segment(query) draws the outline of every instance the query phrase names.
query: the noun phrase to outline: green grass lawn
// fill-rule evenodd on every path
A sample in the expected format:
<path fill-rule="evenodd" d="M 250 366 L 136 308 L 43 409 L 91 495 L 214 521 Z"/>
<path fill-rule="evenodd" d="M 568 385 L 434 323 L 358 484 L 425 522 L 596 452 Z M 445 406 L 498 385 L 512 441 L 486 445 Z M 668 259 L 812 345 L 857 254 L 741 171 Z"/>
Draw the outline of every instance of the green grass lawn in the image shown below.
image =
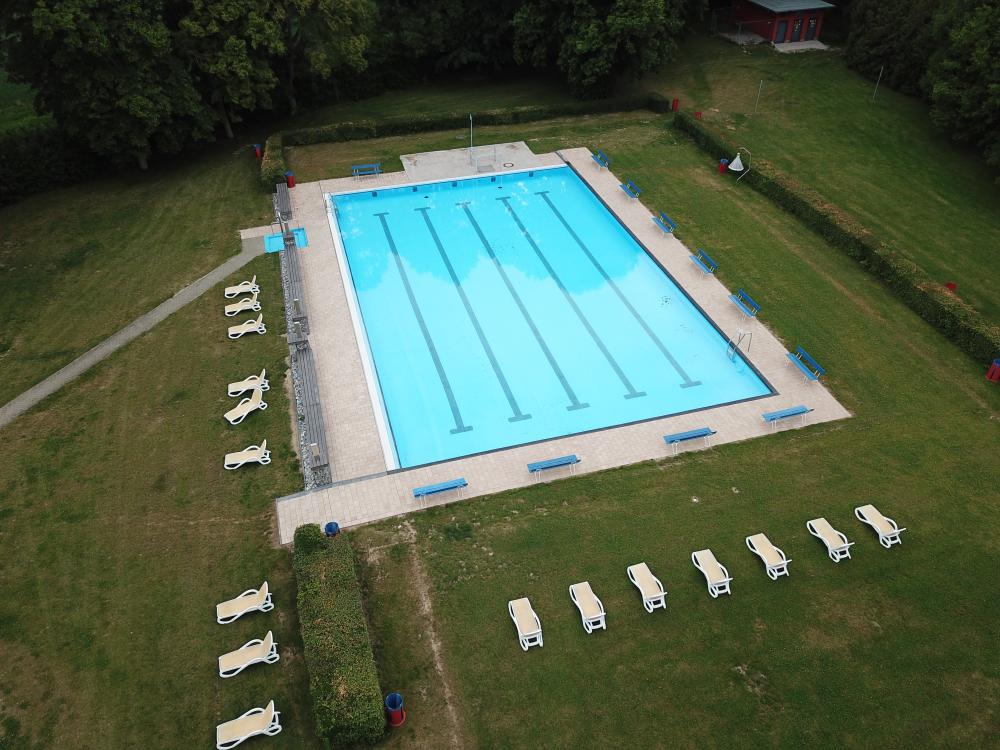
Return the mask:
<path fill-rule="evenodd" d="M 681 99 L 683 109 L 703 112 L 704 122 L 720 131 L 732 143 L 749 147 L 755 159 L 767 160 L 846 211 L 925 269 L 937 282 L 956 281 L 959 295 L 994 321 L 1000 321 L 1000 253 L 1000 188 L 995 183 L 996 173 L 987 168 L 973 150 L 957 146 L 931 125 L 926 104 L 882 87 L 875 103 L 871 102 L 873 84 L 847 69 L 839 53 L 779 54 L 763 46 L 742 49 L 721 40 L 696 36 L 682 46 L 676 60 L 642 85 Z M 752 114 L 760 80 L 764 81 L 758 112 Z"/>
<path fill-rule="evenodd" d="M 29 86 L 10 82 L 5 72 L 0 69 L 0 134 L 7 130 L 12 130 L 27 126 L 33 125 L 41 119 L 35 111 L 33 103 L 34 93 Z"/>
<path fill-rule="evenodd" d="M 1000 703 L 1000 666 L 996 654 L 998 605 L 986 582 L 1000 565 L 1000 541 L 989 501 L 995 487 L 1000 394 L 968 359 L 905 308 L 864 271 L 756 194 L 717 176 L 695 146 L 656 123 L 629 116 L 571 127 L 530 142 L 541 151 L 570 141 L 611 148 L 619 171 L 643 185 L 646 206 L 664 208 L 678 221 L 685 244 L 710 248 L 726 284 L 757 290 L 763 318 L 785 341 L 804 343 L 830 371 L 829 385 L 855 416 L 851 419 L 640 465 L 464 502 L 349 532 L 359 552 L 383 686 L 403 692 L 411 713 L 406 727 L 391 737 L 391 745 L 509 747 L 601 744 L 615 746 L 897 746 L 987 747 Z M 544 624 L 546 646 L 523 655 L 504 607 L 508 599 L 529 595 Z M 624 572 L 627 565 L 644 559 L 669 588 L 668 611 L 647 615 Z M 908 527 L 902 546 L 887 552 L 852 516 L 853 507 L 869 501 Z M 744 545 L 743 536 L 763 530 L 793 559 L 790 579 L 772 583 Z M 585 635 L 566 587 L 589 579 L 608 609 L 609 631 Z M 689 553 L 710 546 L 734 577 L 733 596 L 712 601 Z M 855 541 L 854 559 L 835 565 L 803 524 L 823 515 Z M 392 144 L 409 152 L 439 147 L 444 133 Z M 309 164 L 339 164 L 338 147 L 311 147 Z M 421 569 L 433 609 L 433 631 L 420 611 Z"/>
<path fill-rule="evenodd" d="M 275 698 L 285 729 L 267 745 L 274 748 L 316 748 L 296 614 L 294 583 L 288 553 L 274 546 L 273 498 L 302 487 L 291 446 L 290 419 L 283 379 L 287 354 L 276 256 L 255 260 L 245 271 L 258 276 L 268 334 L 229 342 L 221 288 L 214 289 L 0 432 L 5 454 L 0 475 L 0 747 L 21 750 L 45 748 L 212 747 L 215 725 Z M 242 425 L 228 426 L 221 415 L 236 402 L 226 396 L 226 383 L 267 367 L 271 381 L 267 410 L 250 415 Z M 218 678 L 216 658 L 273 629 L 282 659 L 275 665 L 257 666 L 230 680 Z M 216 625 L 214 605 L 266 580 L 274 593 L 275 610 Z M 233 472 L 222 469 L 223 454 L 260 441 L 266 437 L 274 462 Z"/>

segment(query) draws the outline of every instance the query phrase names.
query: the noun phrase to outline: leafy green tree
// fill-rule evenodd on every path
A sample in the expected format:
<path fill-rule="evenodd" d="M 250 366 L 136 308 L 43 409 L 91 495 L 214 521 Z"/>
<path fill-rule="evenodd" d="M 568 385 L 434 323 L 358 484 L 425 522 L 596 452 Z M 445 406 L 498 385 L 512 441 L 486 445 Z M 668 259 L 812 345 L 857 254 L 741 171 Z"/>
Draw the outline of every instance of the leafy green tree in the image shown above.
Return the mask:
<path fill-rule="evenodd" d="M 641 75 L 667 60 L 674 52 L 690 6 L 682 0 L 543 0 L 530 0 L 521 4 L 514 15 L 514 57 L 517 62 L 537 67 L 557 66 L 577 94 L 588 96 L 607 94 L 619 77 Z"/>
<path fill-rule="evenodd" d="M 333 87 L 334 98 L 339 99 L 338 75 L 347 74 L 359 74 L 367 68 L 368 63 L 366 55 L 376 14 L 375 0 L 278 0 L 276 16 L 281 22 L 283 30 L 284 89 L 290 111 L 294 114 L 298 109 L 297 87 L 303 77 L 312 77 Z"/>
<path fill-rule="evenodd" d="M 163 19 L 163 5 L 156 0 L 63 0 L 55 4 L 37 0 L 8 0 L 0 10 L 0 26 L 7 32 L 8 70 L 17 80 L 31 84 L 37 91 L 37 109 L 51 113 L 68 136 L 88 144 L 92 151 L 117 158 L 133 157 L 144 170 L 153 150 L 176 151 L 192 139 L 210 135 L 213 115 L 202 101 L 188 68 L 173 54 L 171 33 Z"/>
<path fill-rule="evenodd" d="M 215 110 L 228 138 L 233 138 L 232 121 L 239 118 L 238 113 L 272 108 L 271 94 L 279 82 L 273 67 L 275 60 L 284 50 L 281 25 L 277 19 L 273 0 L 191 0 L 186 13 L 179 21 L 176 45 L 178 55 L 192 67 L 197 84 L 206 102 Z"/>
<path fill-rule="evenodd" d="M 845 51 L 845 59 L 848 65 L 863 75 L 874 80 L 884 65 L 882 83 L 904 93 L 923 94 L 922 83 L 930 57 L 937 44 L 931 23 L 938 0 L 855 0 L 851 7 L 851 27 Z"/>
<path fill-rule="evenodd" d="M 935 55 L 928 70 L 927 79 L 932 106 L 931 117 L 936 125 L 957 140 L 974 144 L 983 149 L 988 163 L 1000 168 L 1000 0 L 979 0 L 975 2 L 956 2 L 941 9 L 935 26 L 945 32 L 946 43 Z"/>

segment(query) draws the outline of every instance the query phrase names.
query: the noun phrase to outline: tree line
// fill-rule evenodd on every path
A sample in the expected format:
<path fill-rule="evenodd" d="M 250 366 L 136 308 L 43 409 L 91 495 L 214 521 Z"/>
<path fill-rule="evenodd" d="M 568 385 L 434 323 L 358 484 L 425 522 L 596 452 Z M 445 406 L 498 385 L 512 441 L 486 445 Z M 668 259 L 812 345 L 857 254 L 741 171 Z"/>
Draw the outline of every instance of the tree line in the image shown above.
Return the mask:
<path fill-rule="evenodd" d="M 850 31 L 845 52 L 849 66 L 874 80 L 882 73 L 882 82 L 900 91 L 922 97 L 929 102 L 931 121 L 955 140 L 973 145 L 981 150 L 987 163 L 1000 168 L 1000 0 L 854 0 L 850 8 Z"/>
<path fill-rule="evenodd" d="M 367 95 L 447 70 L 532 68 L 557 71 L 577 95 L 584 97 L 607 95 L 620 78 L 648 71 L 672 56 L 686 21 L 700 12 L 705 0 L 422 0 L 17 0 L 8 0 L 0 6 L 0 30 L 6 69 L 13 80 L 30 84 L 37 93 L 36 109 L 52 114 L 65 136 L 87 145 L 92 152 L 118 160 L 134 159 L 144 169 L 152 153 L 175 153 L 194 141 L 211 139 L 220 133 L 232 138 L 234 122 L 268 109 L 295 114 L 302 106 Z"/>

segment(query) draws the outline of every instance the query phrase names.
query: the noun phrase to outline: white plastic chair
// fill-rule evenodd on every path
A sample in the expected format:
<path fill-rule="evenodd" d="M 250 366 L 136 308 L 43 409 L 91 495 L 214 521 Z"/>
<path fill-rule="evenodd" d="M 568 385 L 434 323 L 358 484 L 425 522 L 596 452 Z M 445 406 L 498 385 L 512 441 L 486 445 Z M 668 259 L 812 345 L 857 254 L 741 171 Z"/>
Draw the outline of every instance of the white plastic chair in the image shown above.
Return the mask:
<path fill-rule="evenodd" d="M 586 633 L 591 633 L 597 629 L 606 629 L 606 614 L 603 604 L 593 591 L 589 583 L 585 581 L 571 585 L 569 589 L 570 596 L 580 613 L 583 627 Z"/>
<path fill-rule="evenodd" d="M 715 599 L 721 594 L 731 594 L 730 584 L 733 579 L 729 576 L 728 571 L 722 564 L 718 562 L 710 549 L 693 552 L 691 558 L 694 565 L 705 577 L 710 595 Z"/>
<path fill-rule="evenodd" d="M 522 649 L 527 652 L 532 645 L 543 646 L 543 639 L 540 621 L 533 609 L 528 598 L 515 599 L 508 602 L 508 610 L 517 630 L 519 642 Z"/>
<path fill-rule="evenodd" d="M 259 663 L 273 664 L 279 660 L 277 645 L 274 641 L 273 632 L 269 631 L 263 639 L 256 639 L 249 641 L 236 650 L 220 656 L 218 662 L 220 678 L 229 678 L 238 674 L 251 665 Z"/>
<path fill-rule="evenodd" d="M 666 592 L 661 581 L 652 573 L 646 563 L 633 564 L 627 568 L 627 574 L 632 583 L 637 587 L 642 597 L 643 605 L 647 612 L 652 613 L 657 608 L 666 608 Z"/>
<path fill-rule="evenodd" d="M 776 581 L 780 576 L 789 576 L 787 564 L 791 562 L 782 550 L 774 545 L 764 533 L 745 537 L 745 542 L 748 548 L 765 563 L 767 576 Z"/>
<path fill-rule="evenodd" d="M 825 518 L 820 517 L 806 522 L 807 528 L 812 535 L 820 539 L 825 544 L 829 556 L 835 563 L 851 557 L 849 548 L 855 543 L 848 541 L 845 535 L 833 528 Z"/>
<path fill-rule="evenodd" d="M 224 723 L 217 726 L 217 739 L 216 746 L 217 750 L 230 750 L 251 737 L 259 735 L 273 736 L 280 733 L 279 712 L 276 710 L 272 699 L 265 708 L 255 708 L 248 711 L 236 719 Z"/>
<path fill-rule="evenodd" d="M 887 549 L 896 544 L 901 544 L 900 534 L 907 529 L 900 528 L 894 520 L 883 515 L 875 506 L 869 504 L 855 508 L 855 514 L 858 519 L 872 527 L 878 535 L 880 544 Z"/>
<path fill-rule="evenodd" d="M 258 611 L 267 612 L 274 608 L 271 594 L 268 589 L 268 584 L 265 580 L 260 589 L 248 589 L 235 598 L 218 604 L 217 609 L 217 623 L 222 624 L 229 624 L 245 614 Z"/>

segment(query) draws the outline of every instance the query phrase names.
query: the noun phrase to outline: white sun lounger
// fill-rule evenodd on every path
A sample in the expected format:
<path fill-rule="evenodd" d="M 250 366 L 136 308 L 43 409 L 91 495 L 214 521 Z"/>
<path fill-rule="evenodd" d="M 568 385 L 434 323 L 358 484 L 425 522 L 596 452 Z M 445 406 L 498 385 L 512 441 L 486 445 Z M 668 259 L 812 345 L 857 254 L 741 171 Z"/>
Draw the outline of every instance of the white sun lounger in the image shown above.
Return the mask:
<path fill-rule="evenodd" d="M 265 439 L 260 445 L 251 445 L 242 451 L 225 454 L 224 467 L 228 470 L 235 470 L 247 463 L 258 463 L 264 465 L 271 463 L 270 451 L 266 449 L 267 444 Z"/>
<path fill-rule="evenodd" d="M 528 598 L 520 598 L 520 599 L 508 601 L 508 609 L 510 616 L 516 627 L 521 648 L 526 652 L 532 645 L 543 646 L 543 639 L 540 621 L 533 609 Z"/>
<path fill-rule="evenodd" d="M 258 375 L 251 375 L 241 381 L 229 383 L 227 392 L 230 397 L 236 397 L 249 390 L 258 388 L 262 391 L 269 391 L 269 382 L 266 376 L 266 368 Z"/>
<path fill-rule="evenodd" d="M 229 750 L 236 747 L 249 738 L 258 735 L 274 736 L 282 730 L 279 721 L 279 712 L 275 710 L 273 699 L 266 707 L 251 709 L 236 719 L 224 723 L 217 726 L 217 750 Z"/>
<path fill-rule="evenodd" d="M 888 549 L 895 544 L 901 544 L 900 534 L 906 528 L 900 528 L 894 520 L 885 516 L 873 505 L 869 504 L 855 508 L 855 515 L 860 521 L 869 525 L 877 532 L 880 544 Z"/>
<path fill-rule="evenodd" d="M 261 304 L 258 300 L 258 292 L 254 292 L 251 296 L 238 300 L 237 302 L 226 305 L 224 309 L 224 313 L 227 317 L 231 317 L 237 315 L 242 312 L 251 311 L 261 311 Z"/>
<path fill-rule="evenodd" d="M 627 575 L 632 582 L 639 590 L 643 601 L 643 605 L 647 612 L 651 613 L 657 608 L 666 608 L 666 592 L 660 580 L 653 575 L 646 563 L 633 564 L 627 568 Z"/>
<path fill-rule="evenodd" d="M 228 337 L 235 340 L 249 333 L 255 333 L 262 334 L 266 333 L 266 327 L 264 323 L 262 313 L 255 319 L 250 319 L 240 324 L 228 328 Z"/>
<path fill-rule="evenodd" d="M 722 593 L 731 594 L 730 583 L 733 579 L 729 576 L 728 571 L 722 564 L 718 562 L 710 549 L 693 552 L 691 558 L 694 565 L 705 577 L 710 595 L 715 599 Z"/>
<path fill-rule="evenodd" d="M 256 639 L 249 641 L 237 650 L 230 652 L 219 657 L 218 661 L 220 677 L 225 678 L 233 677 L 251 665 L 258 663 L 265 663 L 269 664 L 277 662 L 279 658 L 277 647 L 272 634 L 269 630 L 264 639 Z"/>
<path fill-rule="evenodd" d="M 254 294 L 259 293 L 260 289 L 256 282 L 256 276 L 254 275 L 251 280 L 242 282 L 234 286 L 227 287 L 224 292 L 225 298 L 230 299 L 242 294 Z"/>
<path fill-rule="evenodd" d="M 259 589 L 249 589 L 233 599 L 217 604 L 217 623 L 222 624 L 229 624 L 245 614 L 257 611 L 266 612 L 272 610 L 274 606 L 266 580 Z"/>
<path fill-rule="evenodd" d="M 844 534 L 834 529 L 825 518 L 820 517 L 806 522 L 807 528 L 812 535 L 822 540 L 827 548 L 829 557 L 835 562 L 839 562 L 841 559 L 850 558 L 849 548 L 854 542 L 849 542 Z"/>
<path fill-rule="evenodd" d="M 589 634 L 598 629 L 606 629 L 606 613 L 602 602 L 594 593 L 589 583 L 585 581 L 571 585 L 569 589 L 570 597 L 579 610 L 584 630 Z"/>
<path fill-rule="evenodd" d="M 773 580 L 777 580 L 781 576 L 789 575 L 787 566 L 791 560 L 786 557 L 785 553 L 774 545 L 765 534 L 759 533 L 745 538 L 746 546 L 763 561 L 766 567 L 766 574 Z"/>
<path fill-rule="evenodd" d="M 251 412 L 258 410 L 263 410 L 267 408 L 267 403 L 263 401 L 261 389 L 255 388 L 252 393 L 251 397 L 243 398 L 238 405 L 224 414 L 224 418 L 232 425 L 240 424 Z"/>

